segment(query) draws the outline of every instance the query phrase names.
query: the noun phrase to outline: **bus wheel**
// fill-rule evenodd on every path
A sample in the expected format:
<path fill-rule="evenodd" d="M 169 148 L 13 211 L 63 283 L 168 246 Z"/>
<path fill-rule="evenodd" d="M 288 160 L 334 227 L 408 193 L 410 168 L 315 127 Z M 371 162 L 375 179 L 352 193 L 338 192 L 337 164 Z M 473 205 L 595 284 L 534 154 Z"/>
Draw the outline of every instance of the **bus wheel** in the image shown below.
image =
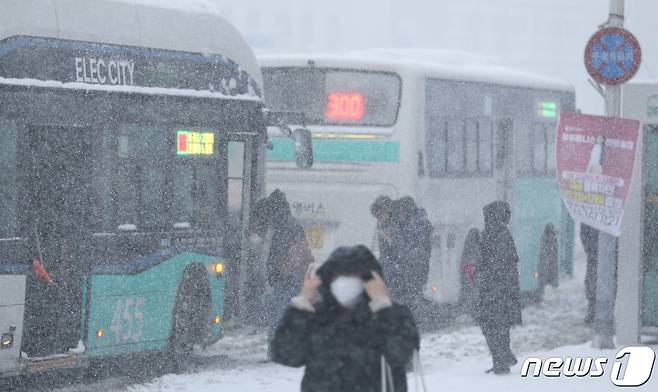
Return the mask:
<path fill-rule="evenodd" d="M 177 294 L 174 308 L 172 326 L 169 345 L 169 356 L 175 371 L 181 371 L 191 367 L 191 358 L 194 346 L 203 343 L 208 335 L 209 331 L 211 315 L 211 290 L 206 271 L 203 266 L 195 264 L 190 266 L 184 273 Z"/>

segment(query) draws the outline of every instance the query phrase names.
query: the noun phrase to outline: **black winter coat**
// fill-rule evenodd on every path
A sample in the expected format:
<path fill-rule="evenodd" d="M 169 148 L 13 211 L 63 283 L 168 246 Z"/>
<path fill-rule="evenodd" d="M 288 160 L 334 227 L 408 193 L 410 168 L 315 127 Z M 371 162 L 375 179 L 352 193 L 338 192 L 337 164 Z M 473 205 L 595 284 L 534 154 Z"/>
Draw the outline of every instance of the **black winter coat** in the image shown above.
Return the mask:
<path fill-rule="evenodd" d="M 518 258 L 513 238 L 507 226 L 510 216 L 509 204 L 498 201 L 484 207 L 485 221 L 485 228 L 481 237 L 481 262 L 476 268 L 476 283 L 478 290 L 477 313 L 477 322 L 484 327 L 505 327 L 522 323 L 518 263 Z"/>
<path fill-rule="evenodd" d="M 297 367 L 306 366 L 301 388 L 302 392 L 380 392 L 382 387 L 381 382 L 381 354 L 385 357 L 392 370 L 395 392 L 406 392 L 406 367 L 412 356 L 413 350 L 419 347 L 419 336 L 411 314 L 406 307 L 394 304 L 373 314 L 364 299 L 353 311 L 344 310 L 338 304 L 330 305 L 325 301 L 315 306 L 316 312 L 309 312 L 289 307 L 281 320 L 271 344 L 272 357 L 274 362 L 289 366 Z"/>

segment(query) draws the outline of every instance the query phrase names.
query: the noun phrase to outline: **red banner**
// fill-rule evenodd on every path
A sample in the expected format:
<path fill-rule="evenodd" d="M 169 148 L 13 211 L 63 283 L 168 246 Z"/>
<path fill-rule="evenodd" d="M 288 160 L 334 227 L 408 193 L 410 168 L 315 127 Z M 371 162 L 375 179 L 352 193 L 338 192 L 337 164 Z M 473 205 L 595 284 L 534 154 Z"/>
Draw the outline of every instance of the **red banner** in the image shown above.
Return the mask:
<path fill-rule="evenodd" d="M 619 237 L 625 204 L 632 176 L 640 122 L 635 120 L 568 113 L 562 113 L 558 127 L 556 149 L 557 177 L 563 200 L 572 218 L 587 224 L 599 230 Z"/>

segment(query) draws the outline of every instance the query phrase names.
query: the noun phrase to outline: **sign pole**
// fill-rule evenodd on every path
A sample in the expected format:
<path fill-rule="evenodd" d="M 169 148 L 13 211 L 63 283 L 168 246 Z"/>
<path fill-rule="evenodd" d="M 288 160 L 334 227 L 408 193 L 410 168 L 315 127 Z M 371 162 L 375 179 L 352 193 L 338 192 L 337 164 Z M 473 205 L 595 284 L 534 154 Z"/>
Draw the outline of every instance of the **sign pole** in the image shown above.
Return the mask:
<path fill-rule="evenodd" d="M 593 346 L 600 349 L 614 349 L 614 308 L 616 293 L 616 272 L 618 239 L 612 235 L 599 230 L 597 275 L 596 284 L 596 314 L 593 326 L 594 330 Z M 621 84 L 605 86 L 605 107 L 607 116 L 617 118 L 621 117 Z M 625 0 L 611 0 L 608 24 L 609 27 L 623 27 L 624 17 Z"/>

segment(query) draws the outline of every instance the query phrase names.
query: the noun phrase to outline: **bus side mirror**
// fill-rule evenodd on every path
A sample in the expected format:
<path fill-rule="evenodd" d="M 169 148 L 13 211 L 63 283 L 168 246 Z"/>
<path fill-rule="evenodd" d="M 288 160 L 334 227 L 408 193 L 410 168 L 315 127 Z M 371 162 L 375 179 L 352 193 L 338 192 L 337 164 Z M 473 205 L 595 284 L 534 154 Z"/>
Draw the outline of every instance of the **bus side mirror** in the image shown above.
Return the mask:
<path fill-rule="evenodd" d="M 310 131 L 306 129 L 295 129 L 292 133 L 292 137 L 294 141 L 294 147 L 295 159 L 297 167 L 306 169 L 312 167 L 313 163 L 313 158 L 312 135 Z"/>

